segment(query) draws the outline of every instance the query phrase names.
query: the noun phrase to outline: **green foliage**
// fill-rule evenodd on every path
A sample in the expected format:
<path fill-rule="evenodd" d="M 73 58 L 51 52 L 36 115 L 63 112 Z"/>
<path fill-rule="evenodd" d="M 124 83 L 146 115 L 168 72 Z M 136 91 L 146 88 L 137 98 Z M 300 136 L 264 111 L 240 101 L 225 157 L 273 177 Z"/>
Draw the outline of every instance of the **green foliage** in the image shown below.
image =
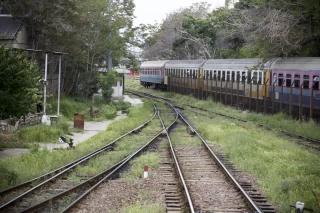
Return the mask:
<path fill-rule="evenodd" d="M 68 119 L 61 118 L 60 119 L 57 125 L 49 126 L 44 125 L 40 125 L 29 127 L 24 127 L 15 134 L 15 135 L 18 139 L 27 143 L 42 142 L 59 143 L 58 138 L 61 136 L 68 134 L 70 131 L 69 129 L 70 125 L 67 120 Z"/>
<path fill-rule="evenodd" d="M 99 85 L 102 90 L 102 94 L 103 98 L 106 102 L 106 103 L 110 103 L 111 101 L 113 90 L 112 86 L 117 80 L 117 75 L 115 71 L 110 71 L 105 74 L 100 74 L 99 79 Z"/>
<path fill-rule="evenodd" d="M 144 166 L 148 166 L 149 172 L 151 174 L 152 174 L 152 170 L 155 169 L 159 168 L 159 162 L 160 162 L 159 158 L 159 154 L 155 153 L 148 153 L 130 162 L 131 165 L 129 173 L 126 174 L 126 178 L 128 178 L 128 176 L 131 176 L 131 178 L 142 178 L 143 176 Z"/>
<path fill-rule="evenodd" d="M 39 98 L 38 94 L 39 80 L 40 79 L 37 65 L 27 60 L 27 53 L 22 53 L 19 51 L 11 49 L 4 49 L 2 46 L 0 49 L 0 77 L 1 81 L 0 88 L 0 114 L 3 114 L 15 116 L 20 116 L 35 111 Z"/>
<path fill-rule="evenodd" d="M 116 1 L 96 0 L 84 1 L 58 0 L 54 1 L 46 0 L 31 0 L 27 1 L 23 0 L 2 0 L 14 18 L 29 28 L 32 47 L 31 49 L 43 49 L 45 50 L 67 52 L 68 56 L 63 56 L 62 71 L 62 75 L 64 79 L 63 89 L 68 94 L 74 94 L 89 98 L 97 89 L 97 69 L 105 66 L 104 62 L 107 57 L 108 49 L 112 50 L 113 65 L 117 65 L 121 58 L 127 54 L 127 44 L 133 36 L 132 25 L 134 7 L 135 7 L 133 0 L 127 0 L 122 2 Z M 49 55 L 49 72 L 53 72 L 56 67 L 56 56 Z M 40 66 L 43 67 L 43 54 L 32 54 L 32 60 L 37 60 Z"/>
<path fill-rule="evenodd" d="M 308 208 L 316 209 L 317 205 L 310 189 L 316 190 L 316 194 L 320 194 L 319 183 L 320 168 L 316 165 L 320 164 L 319 151 L 304 148 L 288 139 L 280 137 L 272 132 L 259 128 L 249 123 L 245 124 L 228 120 L 222 117 L 215 117 L 214 122 L 206 117 L 199 114 L 197 119 L 192 119 L 198 130 L 200 130 L 204 138 L 209 141 L 213 148 L 221 147 L 226 155 L 235 163 L 240 170 L 250 173 L 258 178 L 260 187 L 266 194 L 269 200 L 274 204 L 279 207 L 279 212 L 290 212 L 291 210 L 289 206 L 294 204 L 298 200 L 304 202 Z"/>
<path fill-rule="evenodd" d="M 131 103 L 122 101 L 117 101 L 119 102 L 115 102 L 112 104 L 116 107 L 117 111 L 124 110 L 126 110 L 130 108 L 131 107 Z"/>
<path fill-rule="evenodd" d="M 57 150 L 52 152 L 46 150 L 40 151 L 40 150 L 29 153 L 17 158 L 0 159 L 0 174 L 8 174 L 13 177 L 11 182 L 4 176 L 0 175 L 0 190 L 33 178 L 50 171 L 89 153 L 107 144 L 126 132 L 140 125 L 149 119 L 151 113 L 153 116 L 153 107 L 151 103 L 147 102 L 140 108 L 131 108 L 129 114 L 129 118 L 116 121 L 109 125 L 107 130 L 96 135 L 85 142 L 77 145 L 76 149 Z M 131 141 L 124 146 L 125 150 L 129 150 L 128 153 L 130 152 L 129 145 L 133 143 Z M 105 160 L 103 161 L 99 161 L 100 163 L 110 164 L 111 161 Z M 100 169 L 105 169 L 107 166 L 101 166 Z M 142 142 L 135 144 L 140 147 Z M 2 169 L 4 168 L 8 169 L 5 171 Z M 125 139 L 122 143 L 126 143 Z M 17 178 L 14 177 L 16 173 Z"/>

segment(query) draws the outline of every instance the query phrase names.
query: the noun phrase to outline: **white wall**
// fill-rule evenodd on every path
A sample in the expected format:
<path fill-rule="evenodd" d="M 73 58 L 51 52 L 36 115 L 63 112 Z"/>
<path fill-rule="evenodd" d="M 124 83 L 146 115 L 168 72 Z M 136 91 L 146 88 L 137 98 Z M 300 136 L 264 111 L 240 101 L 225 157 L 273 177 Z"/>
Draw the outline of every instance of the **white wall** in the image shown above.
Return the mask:
<path fill-rule="evenodd" d="M 113 85 L 115 86 L 112 87 L 114 91 L 113 92 L 112 97 L 116 99 L 122 98 L 123 94 L 123 84 L 122 80 L 118 80 L 117 82 L 117 86 Z"/>

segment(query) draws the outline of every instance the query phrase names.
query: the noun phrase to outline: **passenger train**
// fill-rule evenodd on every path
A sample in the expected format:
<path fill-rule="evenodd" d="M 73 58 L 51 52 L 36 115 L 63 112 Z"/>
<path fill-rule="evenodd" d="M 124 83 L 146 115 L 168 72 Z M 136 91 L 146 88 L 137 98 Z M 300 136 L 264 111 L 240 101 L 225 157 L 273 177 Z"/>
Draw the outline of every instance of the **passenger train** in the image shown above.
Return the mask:
<path fill-rule="evenodd" d="M 286 110 L 290 113 L 295 112 L 312 117 L 315 116 L 320 117 L 320 89 L 319 85 L 320 67 L 320 58 L 308 58 L 279 58 L 268 61 L 265 63 L 260 59 L 226 59 L 204 60 L 181 60 L 159 61 L 146 61 L 141 64 L 140 81 L 143 86 L 154 86 L 160 88 L 166 89 L 171 92 L 176 92 L 184 94 L 192 94 L 197 97 L 205 99 L 209 97 L 215 100 L 228 104 L 250 108 L 255 108 L 256 111 L 270 111 L 274 112 Z"/>

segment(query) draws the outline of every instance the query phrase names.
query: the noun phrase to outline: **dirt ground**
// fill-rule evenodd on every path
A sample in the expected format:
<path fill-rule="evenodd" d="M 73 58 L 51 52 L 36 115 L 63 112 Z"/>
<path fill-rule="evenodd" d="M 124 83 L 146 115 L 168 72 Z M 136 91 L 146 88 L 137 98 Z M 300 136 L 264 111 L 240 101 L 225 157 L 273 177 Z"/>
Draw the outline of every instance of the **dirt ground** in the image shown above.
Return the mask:
<path fill-rule="evenodd" d="M 164 199 L 163 187 L 161 183 L 161 177 L 157 174 L 161 174 L 159 170 L 153 170 L 153 174 L 151 178 L 144 179 L 142 178 L 134 183 L 130 182 L 126 182 L 121 179 L 117 180 L 111 180 L 103 184 L 97 189 L 78 204 L 71 212 L 74 213 L 79 212 L 83 213 L 90 212 L 118 212 L 125 207 L 134 204 L 138 202 L 145 205 L 155 204 L 156 203 L 165 205 L 164 204 L 165 197 Z"/>

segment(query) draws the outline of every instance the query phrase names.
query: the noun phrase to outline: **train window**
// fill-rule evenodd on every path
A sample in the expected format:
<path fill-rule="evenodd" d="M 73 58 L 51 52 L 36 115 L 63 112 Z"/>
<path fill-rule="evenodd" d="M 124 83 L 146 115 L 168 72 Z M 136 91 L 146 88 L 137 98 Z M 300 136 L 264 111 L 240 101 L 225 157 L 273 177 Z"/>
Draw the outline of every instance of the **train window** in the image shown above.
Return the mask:
<path fill-rule="evenodd" d="M 300 75 L 294 75 L 294 86 L 295 88 L 299 88 L 300 86 Z"/>
<path fill-rule="evenodd" d="M 258 84 L 263 84 L 263 72 L 258 72 Z"/>
<path fill-rule="evenodd" d="M 284 74 L 280 73 L 278 75 L 278 85 L 281 86 L 282 86 L 283 82 L 283 75 Z"/>
<path fill-rule="evenodd" d="M 286 87 L 291 87 L 291 74 L 287 74 L 286 77 Z"/>
<path fill-rule="evenodd" d="M 207 76 L 206 76 L 208 72 L 207 70 L 202 71 L 204 72 L 204 74 L 203 79 L 206 80 L 207 78 Z"/>
<path fill-rule="evenodd" d="M 212 80 L 213 78 L 213 72 L 214 71 L 210 70 L 210 75 L 209 79 Z"/>
<path fill-rule="evenodd" d="M 230 79 L 230 71 L 227 71 L 226 74 L 226 80 L 229 81 Z"/>
<path fill-rule="evenodd" d="M 245 83 L 246 76 L 246 72 L 242 72 L 241 76 L 242 80 L 241 78 L 242 83 Z"/>
<path fill-rule="evenodd" d="M 314 84 L 313 89 L 318 90 L 319 88 L 319 76 L 313 76 L 313 82 Z"/>
<path fill-rule="evenodd" d="M 213 78 L 216 79 L 217 77 L 217 71 L 215 69 Z"/>
<path fill-rule="evenodd" d="M 305 89 L 309 89 L 309 75 L 303 75 L 303 88 Z"/>
<path fill-rule="evenodd" d="M 217 75 L 218 80 L 221 80 L 221 71 L 218 71 L 218 77 Z"/>
<path fill-rule="evenodd" d="M 251 81 L 252 79 L 251 75 L 252 77 L 252 72 L 248 72 L 247 75 L 247 83 L 251 84 L 249 83 L 253 82 Z"/>
<path fill-rule="evenodd" d="M 221 71 L 221 80 L 223 81 L 227 80 L 224 78 L 226 78 L 226 74 L 225 71 Z"/>
<path fill-rule="evenodd" d="M 259 72 L 255 71 L 251 74 L 253 74 L 252 77 L 252 82 L 253 84 L 257 84 L 258 80 L 258 73 Z"/>

